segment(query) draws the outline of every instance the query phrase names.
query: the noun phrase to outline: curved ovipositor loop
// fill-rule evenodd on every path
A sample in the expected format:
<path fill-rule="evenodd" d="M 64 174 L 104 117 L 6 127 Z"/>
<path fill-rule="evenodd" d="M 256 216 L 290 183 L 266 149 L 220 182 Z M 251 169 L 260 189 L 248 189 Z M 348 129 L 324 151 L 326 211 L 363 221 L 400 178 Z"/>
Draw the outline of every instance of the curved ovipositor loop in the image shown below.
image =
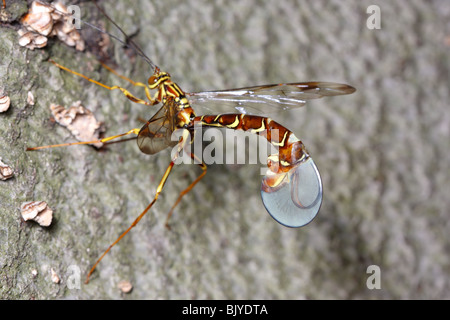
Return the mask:
<path fill-rule="evenodd" d="M 321 206 L 323 193 L 322 184 L 319 172 L 313 160 L 310 158 L 294 167 L 284 176 L 283 181 L 273 188 L 266 183 L 267 176 L 265 176 L 262 183 L 261 194 L 265 208 L 274 219 L 281 224 L 288 227 L 300 227 L 309 223 L 317 214 Z"/>

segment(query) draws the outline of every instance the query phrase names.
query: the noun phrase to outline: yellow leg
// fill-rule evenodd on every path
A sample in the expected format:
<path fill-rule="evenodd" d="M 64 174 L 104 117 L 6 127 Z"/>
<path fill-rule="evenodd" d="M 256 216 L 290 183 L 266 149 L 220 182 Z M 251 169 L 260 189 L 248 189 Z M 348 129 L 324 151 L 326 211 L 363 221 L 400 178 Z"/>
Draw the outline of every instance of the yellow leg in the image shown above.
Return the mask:
<path fill-rule="evenodd" d="M 86 279 L 85 283 L 88 283 L 91 275 L 94 271 L 96 267 L 107 253 L 134 227 L 137 225 L 137 224 L 150 209 L 157 200 L 163 188 L 174 165 L 176 159 L 179 155 L 181 151 L 184 147 L 188 137 L 189 137 L 189 131 L 185 129 L 185 131 L 180 139 L 178 146 L 176 155 L 172 159 L 163 176 L 157 188 L 156 193 L 154 198 L 151 202 L 145 209 L 133 222 L 128 229 L 119 236 L 106 250 L 100 257 L 93 266 L 89 272 Z"/>
<path fill-rule="evenodd" d="M 57 147 L 62 147 L 76 145 L 84 145 L 89 144 L 102 143 L 107 142 L 120 137 L 128 135 L 133 133 L 137 135 L 139 134 L 140 129 L 136 128 L 124 133 L 113 136 L 107 137 L 102 139 L 90 141 L 86 141 L 69 143 L 51 145 L 43 146 L 28 148 L 25 150 L 30 151 L 39 150 L 41 149 Z"/>
<path fill-rule="evenodd" d="M 162 179 L 159 184 L 154 198 L 152 201 L 145 209 L 133 222 L 128 229 L 119 236 L 107 249 L 100 257 L 93 266 L 89 272 L 86 279 L 85 283 L 88 283 L 91 275 L 94 271 L 96 267 L 107 253 L 136 225 L 149 210 L 157 200 L 172 169 L 174 165 L 174 161 L 171 161 L 170 165 L 169 165 L 164 174 Z"/>
<path fill-rule="evenodd" d="M 105 64 L 101 62 L 100 62 L 102 66 L 110 72 L 124 80 L 130 83 L 135 86 L 139 86 L 144 88 L 147 97 L 150 101 L 154 101 L 157 99 L 152 98 L 149 89 L 149 87 L 143 83 L 139 82 L 136 82 L 124 76 L 117 73 L 116 71 Z"/>
<path fill-rule="evenodd" d="M 205 175 L 207 171 L 207 167 L 205 163 L 203 161 L 202 163 L 198 165 L 202 168 L 202 173 L 184 190 L 180 193 L 178 198 L 170 210 L 167 216 L 165 223 L 165 227 L 170 230 L 169 220 L 171 217 L 175 208 L 179 203 L 184 195 L 188 193 Z M 200 161 L 194 154 L 190 153 L 191 158 L 194 159 L 194 158 Z"/>
<path fill-rule="evenodd" d="M 61 69 L 83 78 L 108 90 L 119 90 L 130 100 L 136 103 L 148 105 L 153 105 L 158 103 L 159 102 L 155 99 L 151 98 L 150 94 L 146 88 L 146 93 L 148 99 L 149 97 L 150 102 L 148 102 L 139 98 L 138 98 L 133 95 L 127 90 L 121 87 L 117 86 L 108 86 L 104 84 L 90 78 L 84 75 L 70 69 L 61 65 L 50 59 L 49 60 L 49 61 Z M 144 85 L 145 84 L 140 83 L 140 85 Z M 136 84 L 137 86 L 137 82 L 135 82 Z"/>

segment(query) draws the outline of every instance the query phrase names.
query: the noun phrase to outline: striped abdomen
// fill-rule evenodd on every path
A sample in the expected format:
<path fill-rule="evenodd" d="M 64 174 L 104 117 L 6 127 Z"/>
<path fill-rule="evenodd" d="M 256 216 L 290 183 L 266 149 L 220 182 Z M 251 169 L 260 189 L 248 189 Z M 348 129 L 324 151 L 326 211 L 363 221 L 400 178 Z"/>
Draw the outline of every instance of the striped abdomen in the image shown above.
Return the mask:
<path fill-rule="evenodd" d="M 207 115 L 195 117 L 193 122 L 199 122 L 203 125 L 208 126 L 221 127 L 236 130 L 249 131 L 264 137 L 279 150 L 279 153 L 269 156 L 268 161 L 268 165 L 271 171 L 275 173 L 288 172 L 292 167 L 300 162 L 305 161 L 309 156 L 302 142 L 290 131 L 283 126 L 271 119 L 266 117 L 252 115 L 238 114 L 224 114 L 220 115 Z"/>

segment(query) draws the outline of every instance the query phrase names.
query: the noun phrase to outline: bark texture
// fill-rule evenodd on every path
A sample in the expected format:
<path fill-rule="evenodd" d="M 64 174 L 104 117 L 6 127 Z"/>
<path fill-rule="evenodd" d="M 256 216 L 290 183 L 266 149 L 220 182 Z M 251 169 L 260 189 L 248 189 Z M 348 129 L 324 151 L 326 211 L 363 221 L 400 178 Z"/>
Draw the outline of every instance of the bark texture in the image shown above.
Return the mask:
<path fill-rule="evenodd" d="M 277 224 L 265 211 L 260 199 L 260 165 L 211 165 L 204 180 L 183 200 L 173 216 L 170 232 L 163 227 L 166 214 L 179 193 L 201 172 L 196 166 L 176 166 L 156 206 L 103 260 L 87 286 L 83 284 L 86 273 L 98 257 L 150 202 L 171 155 L 167 151 L 151 157 L 140 153 L 134 142 L 112 144 L 102 151 L 86 146 L 27 152 L 26 147 L 74 141 L 68 131 L 51 121 L 50 104 L 57 103 L 67 107 L 79 99 L 105 123 L 107 136 L 142 126 L 137 118 L 149 118 L 156 110 L 132 103 L 119 92 L 111 92 L 63 71 L 46 61 L 50 58 L 107 84 L 127 84 L 100 67 L 90 52 L 78 52 L 57 41 L 51 41 L 46 48 L 31 51 L 17 45 L 17 17 L 24 12 L 26 1 L 8 2 L 9 24 L 0 24 L 0 85 L 11 98 L 11 108 L 0 116 L 0 157 L 15 170 L 15 177 L 0 183 L 0 299 L 103 299 L 107 298 L 182 299 L 378 299 L 450 299 L 449 270 L 449 234 L 450 128 L 449 90 L 450 10 L 447 0 L 377 1 L 381 11 L 381 29 L 370 30 L 366 25 L 370 1 L 253 1 L 142 1 L 120 0 L 103 6 L 110 16 L 134 38 L 148 55 L 186 91 L 201 91 L 270 83 L 320 80 L 348 83 L 358 90 L 352 95 L 309 102 L 306 108 L 280 113 L 273 117 L 303 140 L 322 174 L 325 196 L 320 213 L 312 223 L 300 229 L 289 229 Z M 54 212 L 54 221 L 48 229 L 21 219 L 19 209 L 23 202 L 45 200 Z M 129 57 L 117 42 L 113 54 L 119 72 L 143 83 L 150 74 L 142 59 Z M 368 266 L 377 265 L 381 272 L 381 290 L 367 288 Z M 83 18 L 93 22 L 96 14 L 91 3 L 79 2 Z M 134 288 L 130 294 L 122 294 L 117 285 L 123 280 L 131 281 Z M 96 33 L 83 25 L 84 36 L 94 37 Z M 26 102 L 29 90 L 35 95 L 35 105 Z M 51 282 L 51 269 L 59 275 L 60 283 Z M 128 87 L 137 95 L 144 96 L 144 91 Z M 108 22 L 105 27 L 118 34 Z"/>

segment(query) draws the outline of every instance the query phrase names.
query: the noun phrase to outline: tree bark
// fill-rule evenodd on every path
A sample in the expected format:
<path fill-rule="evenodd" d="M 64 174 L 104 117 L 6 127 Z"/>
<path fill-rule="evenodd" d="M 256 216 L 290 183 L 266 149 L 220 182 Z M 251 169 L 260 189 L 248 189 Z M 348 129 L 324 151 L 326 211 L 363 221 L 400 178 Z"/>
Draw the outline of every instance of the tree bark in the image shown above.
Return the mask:
<path fill-rule="evenodd" d="M 82 282 L 93 263 L 150 203 L 171 156 L 168 151 L 152 156 L 141 154 L 134 141 L 109 145 L 101 151 L 86 145 L 26 152 L 27 147 L 76 141 L 67 130 L 51 121 L 50 104 L 55 103 L 67 107 L 79 100 L 105 124 L 107 137 L 142 126 L 138 118 L 150 118 L 158 108 L 131 103 L 119 92 L 111 92 L 55 67 L 48 58 L 109 85 L 124 85 L 142 98 L 146 94 L 100 67 L 91 51 L 79 52 L 54 39 L 43 49 L 28 50 L 18 45 L 17 17 L 0 26 L 0 85 L 12 100 L 10 110 L 0 114 L 0 157 L 16 171 L 13 178 L 0 182 L 0 299 L 107 299 L 111 298 L 176 299 L 291 299 L 450 298 L 448 259 L 448 184 L 450 173 L 448 157 L 450 112 L 448 107 L 449 37 L 445 32 L 450 16 L 447 1 L 380 1 L 381 29 L 367 28 L 369 1 L 282 1 L 188 2 L 120 0 L 102 7 L 142 47 L 144 52 L 187 92 L 230 88 L 270 83 L 320 80 L 347 83 L 357 88 L 357 93 L 308 102 L 306 108 L 278 113 L 273 117 L 302 139 L 317 164 L 324 183 L 324 202 L 317 218 L 303 229 L 288 229 L 276 223 L 266 212 L 260 200 L 261 165 L 211 165 L 204 179 L 182 201 L 171 218 L 171 232 L 164 227 L 165 217 L 180 192 L 202 172 L 196 165 L 176 165 L 156 205 L 128 235 L 102 260 L 87 286 Z M 112 57 L 116 71 L 144 84 L 152 73 L 144 61 L 116 42 Z M 23 202 L 45 200 L 55 213 L 49 228 L 22 221 L 19 208 Z M 82 18 L 99 23 L 93 5 L 80 1 Z M 379 266 L 381 289 L 369 289 L 372 278 L 371 265 Z M 117 288 L 120 281 L 129 280 L 134 289 L 126 295 Z M 18 17 L 24 11 L 7 0 L 7 13 Z M 82 25 L 83 37 L 98 37 L 98 32 Z M 117 36 L 119 32 L 109 22 L 101 25 Z M 61 278 L 59 283 L 52 282 L 51 269 Z M 34 106 L 27 102 L 28 91 L 34 95 Z"/>

